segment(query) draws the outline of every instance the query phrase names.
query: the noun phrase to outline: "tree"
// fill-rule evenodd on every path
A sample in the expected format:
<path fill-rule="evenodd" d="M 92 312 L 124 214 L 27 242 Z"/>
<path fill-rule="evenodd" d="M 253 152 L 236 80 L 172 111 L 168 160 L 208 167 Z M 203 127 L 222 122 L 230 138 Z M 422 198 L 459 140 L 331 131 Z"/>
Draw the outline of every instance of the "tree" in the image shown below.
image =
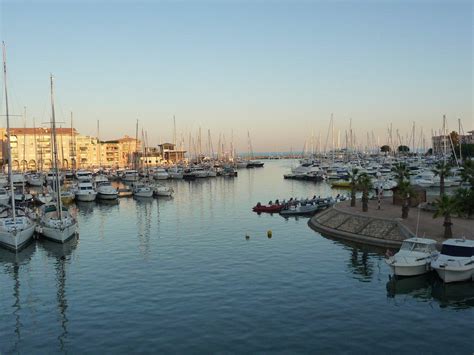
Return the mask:
<path fill-rule="evenodd" d="M 433 155 L 433 148 L 429 148 L 426 154 L 427 155 Z"/>
<path fill-rule="evenodd" d="M 408 146 L 404 145 L 399 145 L 401 146 L 398 146 L 397 150 L 399 151 L 397 152 L 404 153 L 408 153 L 410 150 Z"/>
<path fill-rule="evenodd" d="M 398 195 L 402 200 L 402 219 L 404 219 L 408 218 L 410 203 L 410 198 L 416 196 L 416 193 L 412 186 L 408 180 L 404 180 L 400 182 L 399 181 L 396 192 Z"/>
<path fill-rule="evenodd" d="M 392 171 L 395 173 L 397 182 L 398 184 L 402 183 L 405 179 L 409 179 L 409 172 L 406 164 L 402 163 L 398 163 L 397 165 L 396 163 L 392 169 Z"/>
<path fill-rule="evenodd" d="M 463 179 L 463 181 L 469 182 L 470 186 L 471 184 L 471 189 L 474 189 L 474 161 L 472 160 L 466 160 L 463 165 L 463 171 L 462 169 L 461 175 Z"/>
<path fill-rule="evenodd" d="M 368 209 L 368 200 L 369 190 L 371 189 L 372 185 L 371 177 L 366 173 L 361 173 L 363 174 L 360 174 L 357 180 L 357 184 L 358 188 L 362 193 L 362 211 L 367 213 Z"/>
<path fill-rule="evenodd" d="M 437 163 L 435 167 L 432 171 L 434 172 L 435 176 L 439 176 L 440 178 L 440 196 L 444 195 L 445 193 L 445 178 L 450 175 L 451 175 L 451 165 L 447 164 L 443 161 L 440 161 L 442 162 Z"/>
<path fill-rule="evenodd" d="M 457 148 L 459 147 L 459 134 L 455 131 L 451 131 L 453 132 L 449 133 L 450 139 L 451 140 L 454 147 Z M 449 141 L 448 143 L 450 144 Z"/>
<path fill-rule="evenodd" d="M 351 195 L 351 204 L 350 202 L 351 207 L 355 207 L 356 201 L 357 180 L 357 177 L 359 170 L 358 168 L 353 168 L 349 174 L 350 181 Z"/>
<path fill-rule="evenodd" d="M 443 195 L 436 200 L 435 204 L 436 208 L 436 212 L 434 213 L 433 218 L 437 218 L 443 215 L 444 219 L 443 225 L 445 229 L 444 232 L 444 238 L 449 239 L 447 238 L 452 238 L 452 226 L 451 215 L 455 214 L 460 212 L 460 207 L 458 201 L 454 196 Z"/>
<path fill-rule="evenodd" d="M 474 215 L 474 189 L 470 188 L 472 189 L 458 188 L 455 196 L 458 202 L 460 209 L 460 213 L 465 216 L 470 217 Z"/>
<path fill-rule="evenodd" d="M 384 153 L 389 153 L 391 151 L 390 146 L 386 145 L 382 145 L 384 146 L 381 146 L 380 151 Z"/>

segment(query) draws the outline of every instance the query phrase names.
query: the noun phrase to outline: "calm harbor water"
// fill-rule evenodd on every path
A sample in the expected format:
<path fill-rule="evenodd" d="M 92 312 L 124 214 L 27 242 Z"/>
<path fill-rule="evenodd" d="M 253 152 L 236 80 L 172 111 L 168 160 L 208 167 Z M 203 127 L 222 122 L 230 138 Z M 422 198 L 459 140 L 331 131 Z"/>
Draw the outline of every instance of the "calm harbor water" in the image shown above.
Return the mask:
<path fill-rule="evenodd" d="M 123 199 L 117 204 L 94 203 L 77 205 L 81 236 L 64 245 L 41 241 L 36 242 L 17 255 L 0 250 L 0 353 L 81 353 L 172 352 L 176 353 L 243 352 L 326 352 L 376 353 L 400 351 L 404 353 L 445 353 L 449 351 L 470 354 L 474 351 L 474 283 L 444 286 L 434 276 L 390 281 L 388 268 L 383 261 L 384 250 L 348 244 L 326 238 L 309 229 L 306 218 L 286 220 L 278 215 L 258 215 L 251 212 L 251 207 L 258 201 L 265 203 L 276 198 L 334 194 L 325 184 L 284 180 L 281 175 L 291 167 L 291 160 L 266 161 L 264 169 L 240 170 L 237 179 L 216 178 L 193 182 L 167 181 L 176 191 L 173 199 Z M 266 230 L 273 230 L 273 238 L 267 239 Z"/>

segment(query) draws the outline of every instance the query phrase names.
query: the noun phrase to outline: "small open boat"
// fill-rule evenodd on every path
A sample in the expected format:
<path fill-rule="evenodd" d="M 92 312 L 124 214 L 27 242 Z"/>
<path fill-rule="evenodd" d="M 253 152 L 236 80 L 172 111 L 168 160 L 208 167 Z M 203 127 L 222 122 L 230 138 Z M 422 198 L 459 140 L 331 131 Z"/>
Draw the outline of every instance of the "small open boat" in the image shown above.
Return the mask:
<path fill-rule="evenodd" d="M 291 205 L 286 208 L 281 210 L 280 213 L 281 215 L 286 217 L 287 216 L 308 215 L 312 215 L 314 214 L 318 211 L 319 207 L 318 205 L 307 204 L 309 205 L 301 205 L 297 206 Z"/>
<path fill-rule="evenodd" d="M 260 212 L 271 213 L 276 213 L 280 212 L 283 208 L 284 206 L 280 204 L 276 204 L 262 205 L 260 203 L 256 203 L 258 204 L 251 209 L 255 212 L 262 213 Z"/>

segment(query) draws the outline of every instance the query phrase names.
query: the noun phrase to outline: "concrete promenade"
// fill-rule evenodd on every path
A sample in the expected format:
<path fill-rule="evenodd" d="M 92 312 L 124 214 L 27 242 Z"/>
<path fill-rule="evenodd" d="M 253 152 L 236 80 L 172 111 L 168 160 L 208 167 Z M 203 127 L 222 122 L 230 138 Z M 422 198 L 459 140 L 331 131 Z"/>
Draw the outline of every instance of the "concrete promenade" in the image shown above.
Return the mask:
<path fill-rule="evenodd" d="M 381 210 L 377 209 L 377 200 L 369 200 L 369 212 L 362 212 L 362 205 L 359 198 L 356 203 L 356 207 L 350 207 L 350 201 L 344 201 L 321 213 L 314 216 L 308 223 L 311 228 L 323 234 L 333 237 L 384 247 L 398 247 L 404 239 L 414 236 L 418 228 L 418 236 L 437 240 L 440 245 L 444 239 L 443 235 L 444 231 L 443 223 L 444 217 L 433 219 L 433 213 L 416 208 L 410 208 L 409 217 L 403 220 L 401 216 L 401 206 L 392 205 L 392 197 L 387 197 L 381 200 Z M 469 239 L 474 239 L 474 219 L 464 219 L 452 217 L 452 223 L 453 237 L 465 237 Z"/>

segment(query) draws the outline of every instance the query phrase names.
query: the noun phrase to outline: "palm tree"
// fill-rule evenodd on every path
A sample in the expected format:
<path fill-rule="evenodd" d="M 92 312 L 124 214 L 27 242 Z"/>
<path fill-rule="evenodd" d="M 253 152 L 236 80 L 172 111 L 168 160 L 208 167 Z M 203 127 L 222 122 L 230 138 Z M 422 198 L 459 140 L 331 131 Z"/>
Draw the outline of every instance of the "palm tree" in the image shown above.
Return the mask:
<path fill-rule="evenodd" d="M 456 192 L 455 196 L 458 202 L 460 210 L 459 212 L 463 215 L 468 217 L 469 218 L 474 215 L 474 189 L 460 188 L 455 191 Z"/>
<path fill-rule="evenodd" d="M 447 238 L 452 238 L 452 230 L 451 225 L 452 227 L 451 215 L 455 214 L 460 212 L 460 206 L 458 200 L 452 196 L 443 195 L 435 201 L 435 205 L 437 209 L 432 218 L 436 218 L 444 215 L 444 220 L 443 224 L 444 228 L 444 238 L 449 239 Z"/>
<path fill-rule="evenodd" d="M 474 190 L 474 160 L 466 160 L 463 165 L 463 169 L 461 173 L 463 180 L 469 182 L 471 186 L 471 189 Z"/>
<path fill-rule="evenodd" d="M 361 173 L 357 179 L 357 186 L 358 190 L 362 191 L 362 211 L 367 213 L 368 209 L 368 198 L 369 190 L 371 189 L 372 185 L 371 177 L 366 173 Z"/>
<path fill-rule="evenodd" d="M 396 192 L 398 195 L 402 200 L 402 218 L 404 219 L 408 218 L 408 216 L 410 205 L 410 198 L 416 196 L 416 193 L 409 181 L 402 181 L 398 184 Z"/>
<path fill-rule="evenodd" d="M 351 207 L 355 207 L 356 201 L 357 180 L 357 177 L 359 170 L 358 168 L 354 168 L 350 171 L 349 175 L 350 179 L 351 197 L 351 204 L 350 202 Z"/>
<path fill-rule="evenodd" d="M 396 175 L 397 183 L 399 184 L 405 180 L 405 179 L 409 179 L 409 172 L 406 164 L 404 163 L 397 163 L 392 169 L 392 170 Z"/>
<path fill-rule="evenodd" d="M 451 166 L 443 161 L 438 163 L 437 163 L 435 167 L 432 171 L 434 172 L 435 176 L 439 175 L 440 179 L 440 196 L 443 196 L 445 193 L 445 177 L 449 176 L 451 173 Z"/>

